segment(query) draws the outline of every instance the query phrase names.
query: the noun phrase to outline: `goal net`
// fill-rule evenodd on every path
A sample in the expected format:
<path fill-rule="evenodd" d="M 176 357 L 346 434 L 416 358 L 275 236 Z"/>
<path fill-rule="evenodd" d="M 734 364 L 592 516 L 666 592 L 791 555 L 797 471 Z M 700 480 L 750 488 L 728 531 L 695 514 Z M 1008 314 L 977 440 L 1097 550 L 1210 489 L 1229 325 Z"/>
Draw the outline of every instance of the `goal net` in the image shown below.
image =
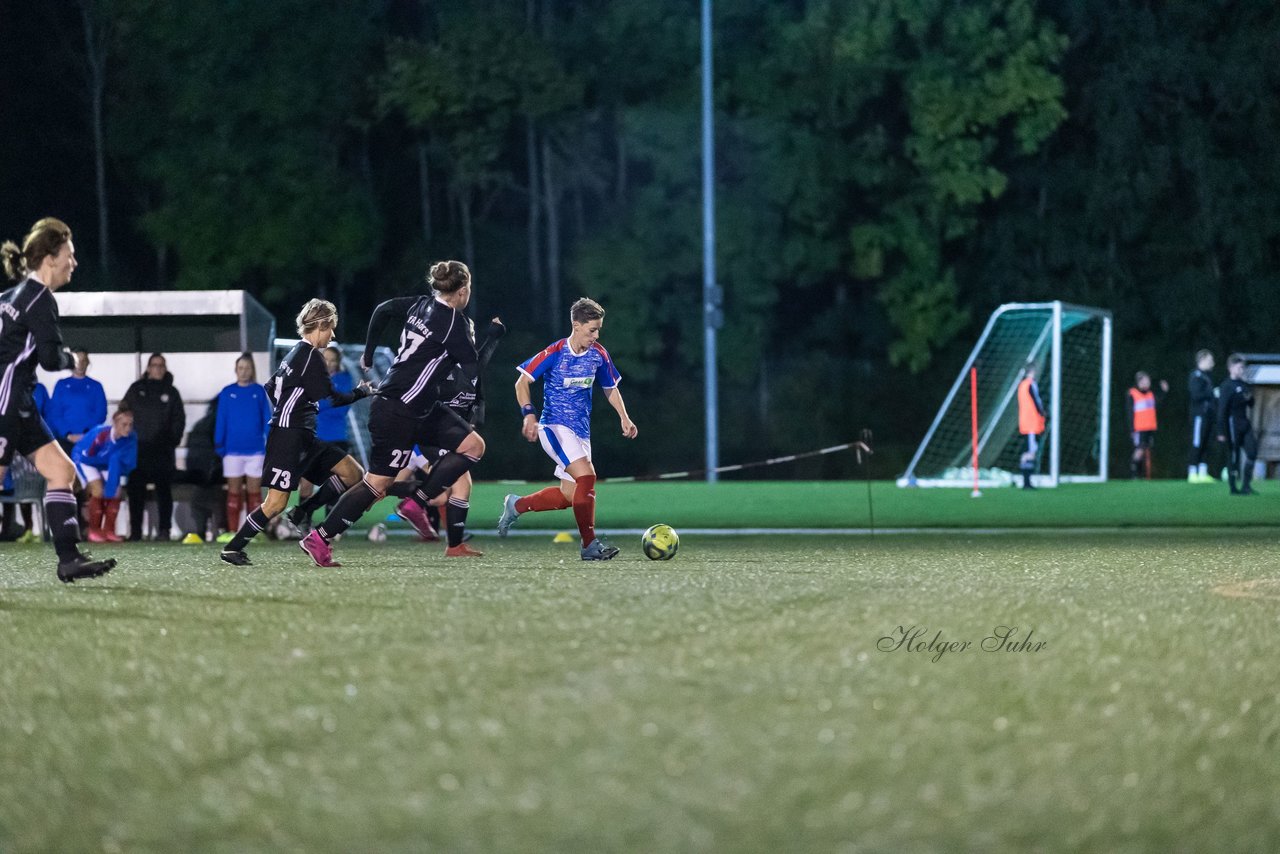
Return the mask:
<path fill-rule="evenodd" d="M 1018 432 L 1017 388 L 1027 362 L 1037 365 L 1037 382 L 1047 418 L 1032 483 L 1039 486 L 1055 486 L 1061 482 L 1098 482 L 1107 480 L 1107 464 L 1111 345 L 1111 316 L 1108 311 L 1056 302 L 1046 303 L 1013 303 L 1000 306 L 991 316 L 898 485 L 974 487 L 973 455 L 976 444 L 979 488 L 1013 484 L 1020 479 L 1019 464 L 1026 440 Z M 976 372 L 976 431 L 971 387 Z"/>

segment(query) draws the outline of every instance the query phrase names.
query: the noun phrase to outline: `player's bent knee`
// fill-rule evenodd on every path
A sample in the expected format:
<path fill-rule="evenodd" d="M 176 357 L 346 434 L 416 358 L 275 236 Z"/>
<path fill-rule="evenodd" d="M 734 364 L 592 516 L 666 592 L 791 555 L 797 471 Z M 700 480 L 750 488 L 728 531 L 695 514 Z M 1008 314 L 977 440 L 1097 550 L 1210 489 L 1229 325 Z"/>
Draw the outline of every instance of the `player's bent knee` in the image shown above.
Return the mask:
<path fill-rule="evenodd" d="M 335 472 L 345 485 L 350 486 L 355 484 L 365 476 L 365 471 L 355 459 L 348 455 L 341 460 L 334 469 L 334 474 Z"/>
<path fill-rule="evenodd" d="M 457 449 L 457 453 L 463 454 L 478 459 L 484 455 L 486 449 L 486 445 L 481 435 L 477 432 L 471 432 L 462 442 Z"/>
<path fill-rule="evenodd" d="M 263 512 L 270 518 L 276 516 L 284 510 L 287 504 L 289 495 L 288 493 L 272 489 L 268 491 L 268 495 L 261 505 Z"/>

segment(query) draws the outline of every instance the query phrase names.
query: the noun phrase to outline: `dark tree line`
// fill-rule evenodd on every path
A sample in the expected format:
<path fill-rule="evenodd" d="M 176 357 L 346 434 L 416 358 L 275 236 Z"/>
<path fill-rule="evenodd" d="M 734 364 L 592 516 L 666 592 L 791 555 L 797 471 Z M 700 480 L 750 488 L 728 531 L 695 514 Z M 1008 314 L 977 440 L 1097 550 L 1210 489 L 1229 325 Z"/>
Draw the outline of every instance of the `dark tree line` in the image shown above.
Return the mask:
<path fill-rule="evenodd" d="M 609 308 L 604 340 L 624 371 L 637 421 L 662 447 L 597 439 L 613 474 L 697 466 L 701 447 L 701 256 L 697 4 L 672 0 L 472 0 L 439 4 L 422 0 L 33 0 L 4 11 L 4 138 L 0 142 L 0 227 L 12 238 L 38 216 L 53 212 L 73 223 L 82 260 L 79 287 L 126 289 L 246 287 L 287 322 L 304 298 L 325 295 L 341 307 L 344 339 L 357 340 L 376 301 L 417 289 L 430 259 L 460 257 L 474 268 L 478 317 L 501 313 L 513 330 L 495 364 L 518 361 L 566 330 L 567 304 L 586 293 Z M 726 317 L 721 339 L 723 457 L 730 462 L 847 439 L 868 425 L 881 437 L 880 475 L 899 471 L 990 309 L 1002 301 L 1058 298 L 1111 308 L 1117 318 L 1117 386 L 1141 366 L 1179 386 L 1194 348 L 1272 349 L 1277 237 L 1277 54 L 1280 11 L 1266 4 L 890 0 L 859 2 L 721 0 L 715 5 L 719 265 Z M 494 432 L 516 422 L 502 370 L 492 378 Z M 516 442 L 494 444 L 494 460 L 513 469 L 536 465 Z M 852 461 L 828 459 L 783 475 L 845 474 Z"/>

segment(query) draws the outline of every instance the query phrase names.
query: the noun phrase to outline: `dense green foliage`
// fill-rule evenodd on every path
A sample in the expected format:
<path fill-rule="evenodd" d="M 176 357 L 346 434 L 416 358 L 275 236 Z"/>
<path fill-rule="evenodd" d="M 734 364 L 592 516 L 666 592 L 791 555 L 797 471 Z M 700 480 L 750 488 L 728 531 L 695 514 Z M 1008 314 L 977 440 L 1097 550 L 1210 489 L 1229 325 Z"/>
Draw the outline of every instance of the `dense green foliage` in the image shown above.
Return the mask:
<path fill-rule="evenodd" d="M 77 285 L 133 288 L 248 287 L 283 319 L 313 294 L 336 300 L 355 339 L 375 301 L 416 288 L 428 260 L 466 259 L 477 273 L 476 312 L 513 321 L 498 362 L 515 362 L 565 330 L 565 307 L 582 292 L 600 298 L 611 312 L 604 339 L 628 377 L 643 435 L 664 435 L 663 455 L 609 447 L 636 470 L 689 467 L 699 458 L 702 335 L 697 8 L 674 0 L 519 0 L 310 2 L 42 1 L 18 5 L 5 54 L 15 128 L 0 143 L 0 227 L 8 238 L 48 211 L 73 222 L 84 263 Z M 1177 412 L 1188 353 L 1199 347 L 1275 350 L 1269 321 L 1277 306 L 1277 70 L 1269 58 L 1280 31 L 1280 9 L 1264 4 L 1126 4 L 979 0 L 959 5 L 938 0 L 744 0 L 717 3 L 715 57 L 724 458 L 737 460 L 850 437 L 871 425 L 898 471 L 989 310 L 1001 301 L 1058 298 L 1110 308 L 1117 318 L 1117 389 L 1138 366 L 1170 378 Z M 528 457 L 503 443 L 493 459 L 530 475 Z M 510 419 L 514 405 L 503 392 L 489 411 Z M 1169 437 L 1158 460 L 1173 469 L 1178 441 Z M 803 432 L 794 421 L 795 400 L 805 401 Z"/>
<path fill-rule="evenodd" d="M 0 846 L 4 851 L 921 851 L 1276 851 L 1280 844 L 1274 741 L 1280 722 L 1273 653 L 1280 568 L 1272 533 L 1162 536 L 686 538 L 675 561 L 653 564 L 630 552 L 606 566 L 584 565 L 545 540 L 485 541 L 486 558 L 445 562 L 434 547 L 345 543 L 347 567 L 317 571 L 293 545 L 263 546 L 256 566 L 236 570 L 217 563 L 211 548 L 149 545 L 103 548 L 123 561 L 113 575 L 67 588 L 54 581 L 47 548 L 8 547 L 0 612 Z M 915 643 L 970 641 L 970 648 L 942 652 L 895 647 L 899 626 L 924 629 Z M 997 639 L 998 626 L 1019 627 L 1011 649 Z"/>

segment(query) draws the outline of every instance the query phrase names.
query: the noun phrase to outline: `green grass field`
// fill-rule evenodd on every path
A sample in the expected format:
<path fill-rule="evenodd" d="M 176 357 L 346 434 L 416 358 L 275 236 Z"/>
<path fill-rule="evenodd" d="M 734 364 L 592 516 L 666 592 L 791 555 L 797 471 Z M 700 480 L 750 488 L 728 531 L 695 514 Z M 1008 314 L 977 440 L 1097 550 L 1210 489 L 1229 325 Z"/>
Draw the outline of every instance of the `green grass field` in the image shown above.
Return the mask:
<path fill-rule="evenodd" d="M 31 851 L 1274 851 L 1280 849 L 1279 686 L 1273 649 L 1280 609 L 1280 565 L 1275 530 L 1170 529 L 1158 532 L 738 537 L 686 535 L 674 562 L 643 561 L 633 536 L 617 537 L 624 555 L 610 564 L 582 564 L 574 548 L 541 537 L 477 538 L 485 559 L 445 562 L 437 548 L 400 538 L 380 547 L 350 536 L 338 547 L 343 569 L 316 570 L 291 542 L 254 545 L 254 568 L 219 565 L 213 546 L 143 545 L 95 548 L 122 561 L 114 574 L 68 587 L 55 582 L 48 547 L 0 546 L 0 851 Z M 735 488 L 733 512 L 698 509 L 748 524 L 795 525 L 775 497 L 813 495 L 813 485 Z M 1135 496 L 1182 484 L 1118 484 L 1072 502 L 1069 489 L 1007 496 L 1059 512 L 1095 506 L 1113 488 L 1139 525 Z M 955 520 L 1000 504 L 940 492 L 901 494 L 905 514 L 936 501 L 937 518 Z M 661 486 L 661 518 L 691 529 L 696 489 Z M 1257 514 L 1280 503 L 1268 493 L 1255 500 L 1204 495 L 1204 508 Z M 917 641 L 970 641 L 969 649 L 906 650 L 899 627 L 924 629 Z M 619 528 L 656 519 L 655 507 L 607 510 Z M 1004 625 L 1027 649 L 982 650 Z M 862 486 L 834 485 L 832 494 L 854 497 Z M 811 506 L 825 520 L 834 499 Z"/>

